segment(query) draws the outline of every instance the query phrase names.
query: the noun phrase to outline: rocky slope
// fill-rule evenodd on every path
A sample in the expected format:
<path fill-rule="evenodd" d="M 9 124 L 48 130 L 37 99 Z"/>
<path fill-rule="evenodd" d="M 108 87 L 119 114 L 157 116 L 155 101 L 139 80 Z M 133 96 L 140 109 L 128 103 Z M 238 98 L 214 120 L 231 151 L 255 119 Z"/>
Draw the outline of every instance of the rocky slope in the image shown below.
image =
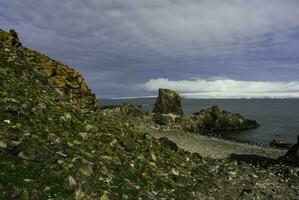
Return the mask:
<path fill-rule="evenodd" d="M 131 122 L 143 122 L 144 115 L 129 107 L 115 111 L 98 112 L 96 100 L 81 76 L 71 68 L 40 53 L 23 47 L 14 31 L 8 32 L 0 31 L 0 174 L 0 199 L 99 199 L 103 200 L 112 199 L 238 199 L 242 198 L 279 199 L 294 199 L 298 195 L 298 169 L 290 167 L 267 165 L 253 167 L 248 164 L 231 160 L 217 160 L 202 158 L 199 154 L 187 152 L 177 147 L 177 145 L 166 138 L 155 139 L 145 132 L 136 130 Z"/>

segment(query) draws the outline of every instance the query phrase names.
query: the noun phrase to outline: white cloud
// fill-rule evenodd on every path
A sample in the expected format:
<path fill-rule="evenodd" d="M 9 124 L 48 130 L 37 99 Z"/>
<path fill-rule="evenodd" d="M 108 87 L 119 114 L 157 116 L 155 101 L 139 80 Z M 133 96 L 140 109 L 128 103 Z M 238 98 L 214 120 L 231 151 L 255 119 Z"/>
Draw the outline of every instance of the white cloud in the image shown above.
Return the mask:
<path fill-rule="evenodd" d="M 244 81 L 228 79 L 221 78 L 217 78 L 205 79 L 199 78 L 191 80 L 171 80 L 164 78 L 160 78 L 156 79 L 152 79 L 147 82 L 142 87 L 149 91 L 156 91 L 160 88 L 165 88 L 172 89 L 179 92 L 182 95 L 188 98 L 227 98 L 250 97 L 275 97 L 279 98 L 288 97 L 299 97 L 299 81 L 285 82 L 273 82 L 251 81 Z"/>
<path fill-rule="evenodd" d="M 152 95 L 127 90 L 116 86 L 136 84 L 152 78 L 163 77 L 171 79 L 185 79 L 199 75 L 203 77 L 218 76 L 225 76 L 233 79 L 275 81 L 298 80 L 299 69 L 298 67 L 299 59 L 297 54 L 299 46 L 299 0 L 251 0 L 247 1 L 235 0 L 113 0 L 53 0 L 49 1 L 31 0 L 0 0 L 0 28 L 8 29 L 13 28 L 18 32 L 24 46 L 42 51 L 51 57 L 71 65 L 85 75 L 86 80 L 99 97 L 105 96 Z"/>

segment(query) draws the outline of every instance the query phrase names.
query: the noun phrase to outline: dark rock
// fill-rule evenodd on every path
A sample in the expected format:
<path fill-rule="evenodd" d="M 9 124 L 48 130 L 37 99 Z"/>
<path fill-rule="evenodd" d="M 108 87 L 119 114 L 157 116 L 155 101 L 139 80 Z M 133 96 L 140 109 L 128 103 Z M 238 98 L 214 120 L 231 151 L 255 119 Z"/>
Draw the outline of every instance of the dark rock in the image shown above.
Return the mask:
<path fill-rule="evenodd" d="M 270 144 L 271 147 L 280 148 L 289 148 L 293 145 L 284 141 L 279 141 L 274 139 Z"/>
<path fill-rule="evenodd" d="M 131 140 L 127 138 L 126 138 L 121 141 L 121 145 L 128 151 L 130 151 L 134 149 L 134 142 Z"/>
<path fill-rule="evenodd" d="M 159 137 L 159 141 L 162 146 L 165 146 L 169 148 L 174 151 L 178 151 L 178 147 L 177 144 L 165 137 L 161 137 L 160 139 Z"/>
<path fill-rule="evenodd" d="M 17 47 L 23 46 L 22 45 L 22 44 L 19 40 L 17 32 L 13 29 L 12 30 L 11 28 L 10 33 L 13 38 L 11 42 L 11 45 L 16 48 Z"/>
<path fill-rule="evenodd" d="M 168 125 L 175 122 L 176 116 L 174 115 L 168 114 L 164 114 L 154 113 L 154 114 L 153 118 L 155 123 L 161 125 Z"/>
<path fill-rule="evenodd" d="M 0 30 L 0 37 L 1 47 L 13 48 L 17 48 L 22 46 L 21 42 L 19 40 L 17 32 L 15 30 L 11 30 L 8 32 L 7 32 Z"/>
<path fill-rule="evenodd" d="M 187 177 L 178 175 L 174 175 L 173 178 L 174 181 L 180 186 L 184 186 L 188 185 L 189 179 Z"/>
<path fill-rule="evenodd" d="M 180 97 L 175 91 L 167 89 L 159 89 L 159 95 L 155 103 L 154 109 L 153 112 L 159 114 L 166 114 L 170 113 L 178 115 L 182 115 L 183 113 L 183 111 L 181 107 L 181 99 Z"/>
<path fill-rule="evenodd" d="M 185 127 L 186 130 L 191 129 L 190 131 L 196 129 L 197 132 L 216 133 L 222 133 L 227 132 L 244 130 L 251 129 L 259 127 L 258 123 L 256 121 L 247 119 L 240 115 L 221 110 L 218 106 L 213 106 L 210 108 L 206 109 L 199 111 L 201 112 L 194 113 L 193 117 L 189 118 L 189 123 L 185 123 L 187 127 Z M 194 121 L 192 122 L 198 125 L 194 126 L 190 121 Z"/>
<path fill-rule="evenodd" d="M 299 166 L 299 134 L 297 137 L 297 143 L 291 147 L 283 157 L 280 157 L 280 160 L 285 161 L 290 164 L 294 165 Z"/>

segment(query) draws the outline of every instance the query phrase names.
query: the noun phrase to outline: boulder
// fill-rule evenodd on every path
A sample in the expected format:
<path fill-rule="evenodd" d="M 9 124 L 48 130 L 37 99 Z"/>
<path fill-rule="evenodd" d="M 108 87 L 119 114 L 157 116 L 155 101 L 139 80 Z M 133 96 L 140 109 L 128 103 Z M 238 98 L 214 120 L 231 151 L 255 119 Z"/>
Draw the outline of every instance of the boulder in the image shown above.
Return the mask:
<path fill-rule="evenodd" d="M 17 48 L 21 46 L 22 46 L 22 44 L 19 40 L 17 32 L 14 30 L 12 29 L 8 32 L 7 32 L 0 30 L 0 40 L 2 48 L 4 45 L 4 47 L 13 48 Z"/>
<path fill-rule="evenodd" d="M 285 141 L 275 140 L 274 138 L 270 144 L 271 147 L 280 148 L 289 148 L 293 145 Z"/>
<path fill-rule="evenodd" d="M 163 137 L 159 138 L 159 140 L 160 144 L 164 147 L 166 147 L 172 150 L 173 151 L 178 151 L 179 148 L 178 148 L 177 144 L 170 140 L 166 137 Z"/>
<path fill-rule="evenodd" d="M 281 157 L 280 159 L 281 159 L 289 163 L 294 165 L 299 166 L 299 134 L 297 137 L 297 143 L 290 148 L 285 155 L 286 156 Z"/>
<path fill-rule="evenodd" d="M 157 114 L 167 114 L 171 113 L 177 115 L 183 115 L 183 111 L 181 107 L 181 99 L 180 97 L 175 91 L 167 89 L 159 89 L 159 95 L 155 103 L 154 109 L 153 112 Z"/>

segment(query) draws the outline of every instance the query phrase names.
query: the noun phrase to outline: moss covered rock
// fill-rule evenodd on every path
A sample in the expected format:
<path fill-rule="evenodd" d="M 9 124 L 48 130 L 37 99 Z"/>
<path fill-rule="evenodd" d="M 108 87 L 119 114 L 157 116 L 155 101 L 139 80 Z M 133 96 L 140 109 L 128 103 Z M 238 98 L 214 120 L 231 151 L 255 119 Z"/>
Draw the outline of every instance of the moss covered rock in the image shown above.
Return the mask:
<path fill-rule="evenodd" d="M 167 89 L 159 89 L 159 95 L 155 103 L 153 112 L 157 114 L 169 114 L 169 113 L 178 115 L 182 115 L 183 113 L 183 111 L 181 107 L 181 99 L 180 97 L 175 91 Z"/>
<path fill-rule="evenodd" d="M 0 46 L 10 48 L 18 48 L 18 47 L 22 46 L 22 44 L 19 40 L 17 32 L 14 30 L 12 29 L 8 32 L 6 32 L 2 30 L 0 30 Z"/>

